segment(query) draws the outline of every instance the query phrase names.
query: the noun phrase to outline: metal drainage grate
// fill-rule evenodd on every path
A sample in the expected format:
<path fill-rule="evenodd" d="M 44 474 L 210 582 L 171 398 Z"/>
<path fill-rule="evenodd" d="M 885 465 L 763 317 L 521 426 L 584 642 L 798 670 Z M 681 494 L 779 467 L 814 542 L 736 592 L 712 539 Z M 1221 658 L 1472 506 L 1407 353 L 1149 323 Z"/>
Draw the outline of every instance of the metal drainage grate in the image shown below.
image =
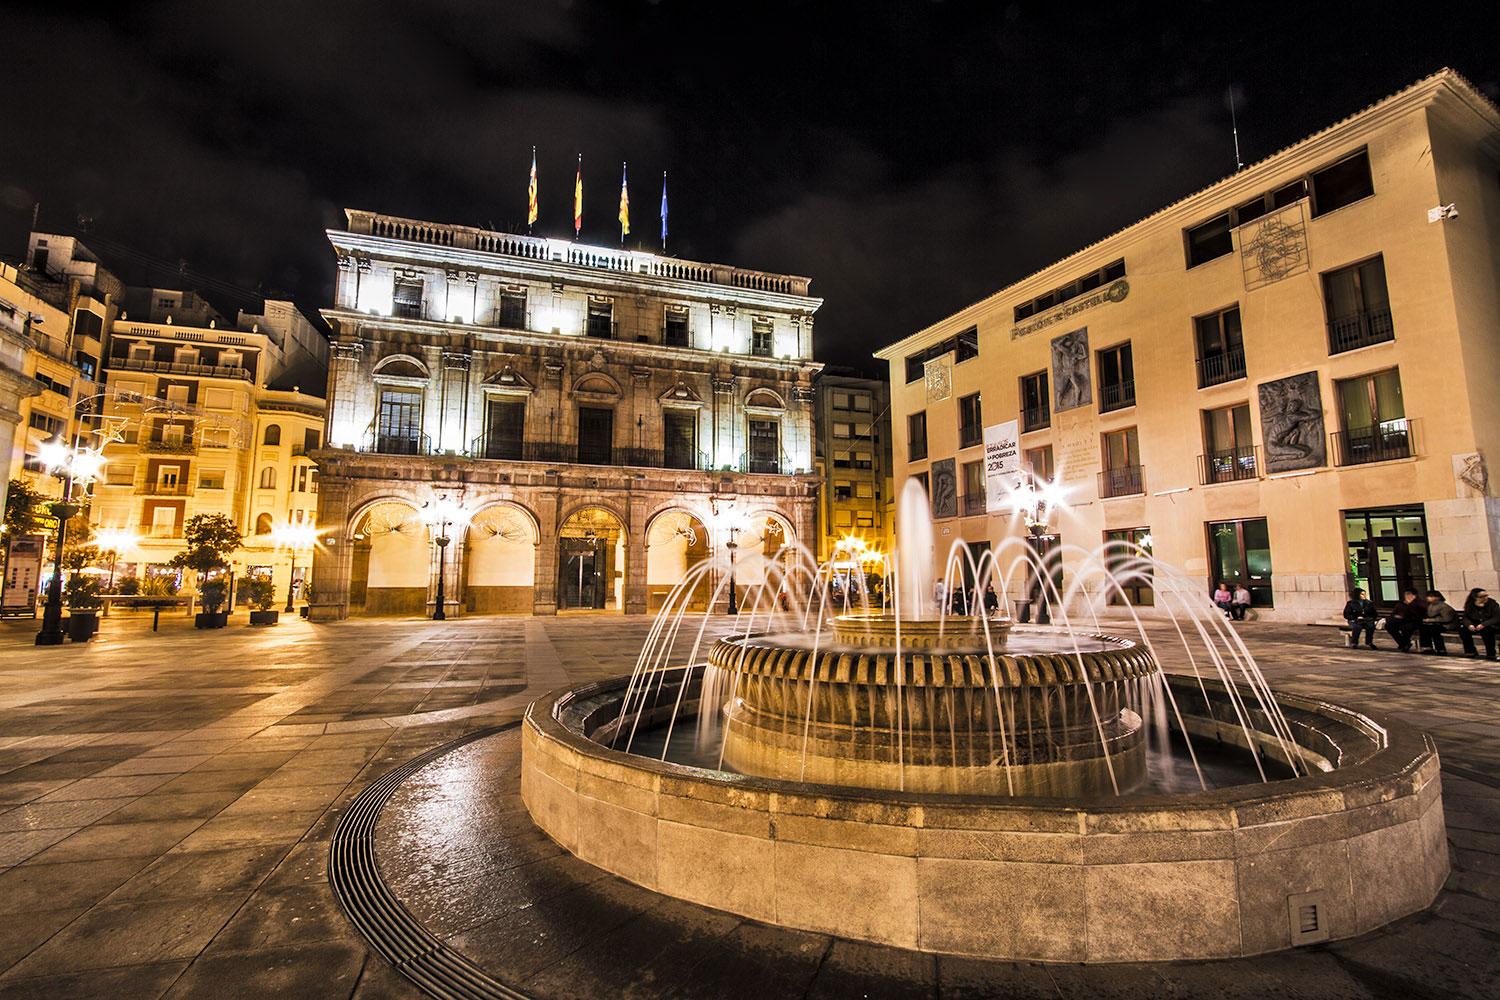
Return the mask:
<path fill-rule="evenodd" d="M 381 776 L 354 799 L 334 831 L 329 863 L 329 879 L 347 916 L 374 949 L 417 986 L 441 1000 L 527 1000 L 526 996 L 496 981 L 425 929 L 387 888 L 380 877 L 374 851 L 375 828 L 384 805 L 404 781 L 431 762 L 471 742 L 517 727 L 519 722 L 475 732 L 428 751 Z"/>

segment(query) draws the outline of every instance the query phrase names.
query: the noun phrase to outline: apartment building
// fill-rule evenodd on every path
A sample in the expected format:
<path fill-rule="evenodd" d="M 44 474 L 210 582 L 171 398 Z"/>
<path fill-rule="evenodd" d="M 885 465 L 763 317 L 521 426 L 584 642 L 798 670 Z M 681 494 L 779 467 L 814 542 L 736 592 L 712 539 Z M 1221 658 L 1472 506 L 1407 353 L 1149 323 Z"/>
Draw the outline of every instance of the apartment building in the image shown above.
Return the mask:
<path fill-rule="evenodd" d="M 867 378 L 853 369 L 823 368 L 815 382 L 816 459 L 824 482 L 818 508 L 819 525 L 817 555 L 820 563 L 841 554 L 888 552 L 893 532 L 893 512 L 891 444 L 889 413 L 889 384 L 884 380 Z"/>

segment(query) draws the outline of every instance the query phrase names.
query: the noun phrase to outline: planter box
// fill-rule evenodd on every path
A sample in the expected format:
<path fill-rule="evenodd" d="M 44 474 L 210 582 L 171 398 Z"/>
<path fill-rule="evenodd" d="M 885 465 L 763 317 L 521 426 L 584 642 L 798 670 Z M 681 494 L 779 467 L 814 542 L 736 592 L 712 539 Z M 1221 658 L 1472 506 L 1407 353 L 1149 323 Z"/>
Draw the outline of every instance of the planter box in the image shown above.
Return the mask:
<path fill-rule="evenodd" d="M 259 610 L 253 610 L 249 612 L 249 624 L 252 626 L 271 625 L 277 625 L 280 612 L 274 609 L 261 611 Z"/>
<path fill-rule="evenodd" d="M 98 613 L 92 610 L 76 610 L 71 610 L 67 621 L 68 635 L 72 642 L 86 642 L 91 640 L 98 630 Z"/>
<path fill-rule="evenodd" d="M 222 612 L 208 613 L 200 612 L 195 614 L 195 627 L 201 629 L 221 628 L 228 625 L 229 612 Z"/>

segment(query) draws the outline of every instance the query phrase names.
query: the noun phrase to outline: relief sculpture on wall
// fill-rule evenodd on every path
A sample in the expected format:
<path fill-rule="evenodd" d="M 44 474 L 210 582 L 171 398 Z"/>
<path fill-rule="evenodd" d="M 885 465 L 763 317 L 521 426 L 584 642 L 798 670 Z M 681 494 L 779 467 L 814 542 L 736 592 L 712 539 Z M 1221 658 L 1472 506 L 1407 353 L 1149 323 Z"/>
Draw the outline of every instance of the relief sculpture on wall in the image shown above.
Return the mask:
<path fill-rule="evenodd" d="M 1054 412 L 1060 412 L 1091 404 L 1092 398 L 1089 365 L 1089 354 L 1087 328 L 1081 328 L 1051 340 L 1054 395 Z"/>
<path fill-rule="evenodd" d="M 933 462 L 931 467 L 932 479 L 932 489 L 931 504 L 934 518 L 956 517 L 958 513 L 958 502 L 956 468 L 956 459 L 949 458 Z"/>
<path fill-rule="evenodd" d="M 1266 471 L 1271 474 L 1325 466 L 1327 462 L 1327 448 L 1317 372 L 1310 372 L 1258 385 L 1258 394 L 1266 461 Z"/>

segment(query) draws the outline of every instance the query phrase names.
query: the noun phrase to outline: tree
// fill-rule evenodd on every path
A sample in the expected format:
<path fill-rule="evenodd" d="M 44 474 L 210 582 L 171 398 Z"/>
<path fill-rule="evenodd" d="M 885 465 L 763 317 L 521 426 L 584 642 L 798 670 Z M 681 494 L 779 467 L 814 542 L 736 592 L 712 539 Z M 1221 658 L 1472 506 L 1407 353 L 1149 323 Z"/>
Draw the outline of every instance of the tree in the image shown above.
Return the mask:
<path fill-rule="evenodd" d="M 41 516 L 47 513 L 46 506 L 51 502 L 50 498 L 27 482 L 19 479 L 10 479 L 7 489 L 4 516 L 4 530 L 12 537 L 42 531 Z"/>
<path fill-rule="evenodd" d="M 171 566 L 193 570 L 202 575 L 227 566 L 229 555 L 243 545 L 243 535 L 231 518 L 221 514 L 198 514 L 188 519 L 184 529 L 185 551 L 174 556 L 170 561 Z"/>

